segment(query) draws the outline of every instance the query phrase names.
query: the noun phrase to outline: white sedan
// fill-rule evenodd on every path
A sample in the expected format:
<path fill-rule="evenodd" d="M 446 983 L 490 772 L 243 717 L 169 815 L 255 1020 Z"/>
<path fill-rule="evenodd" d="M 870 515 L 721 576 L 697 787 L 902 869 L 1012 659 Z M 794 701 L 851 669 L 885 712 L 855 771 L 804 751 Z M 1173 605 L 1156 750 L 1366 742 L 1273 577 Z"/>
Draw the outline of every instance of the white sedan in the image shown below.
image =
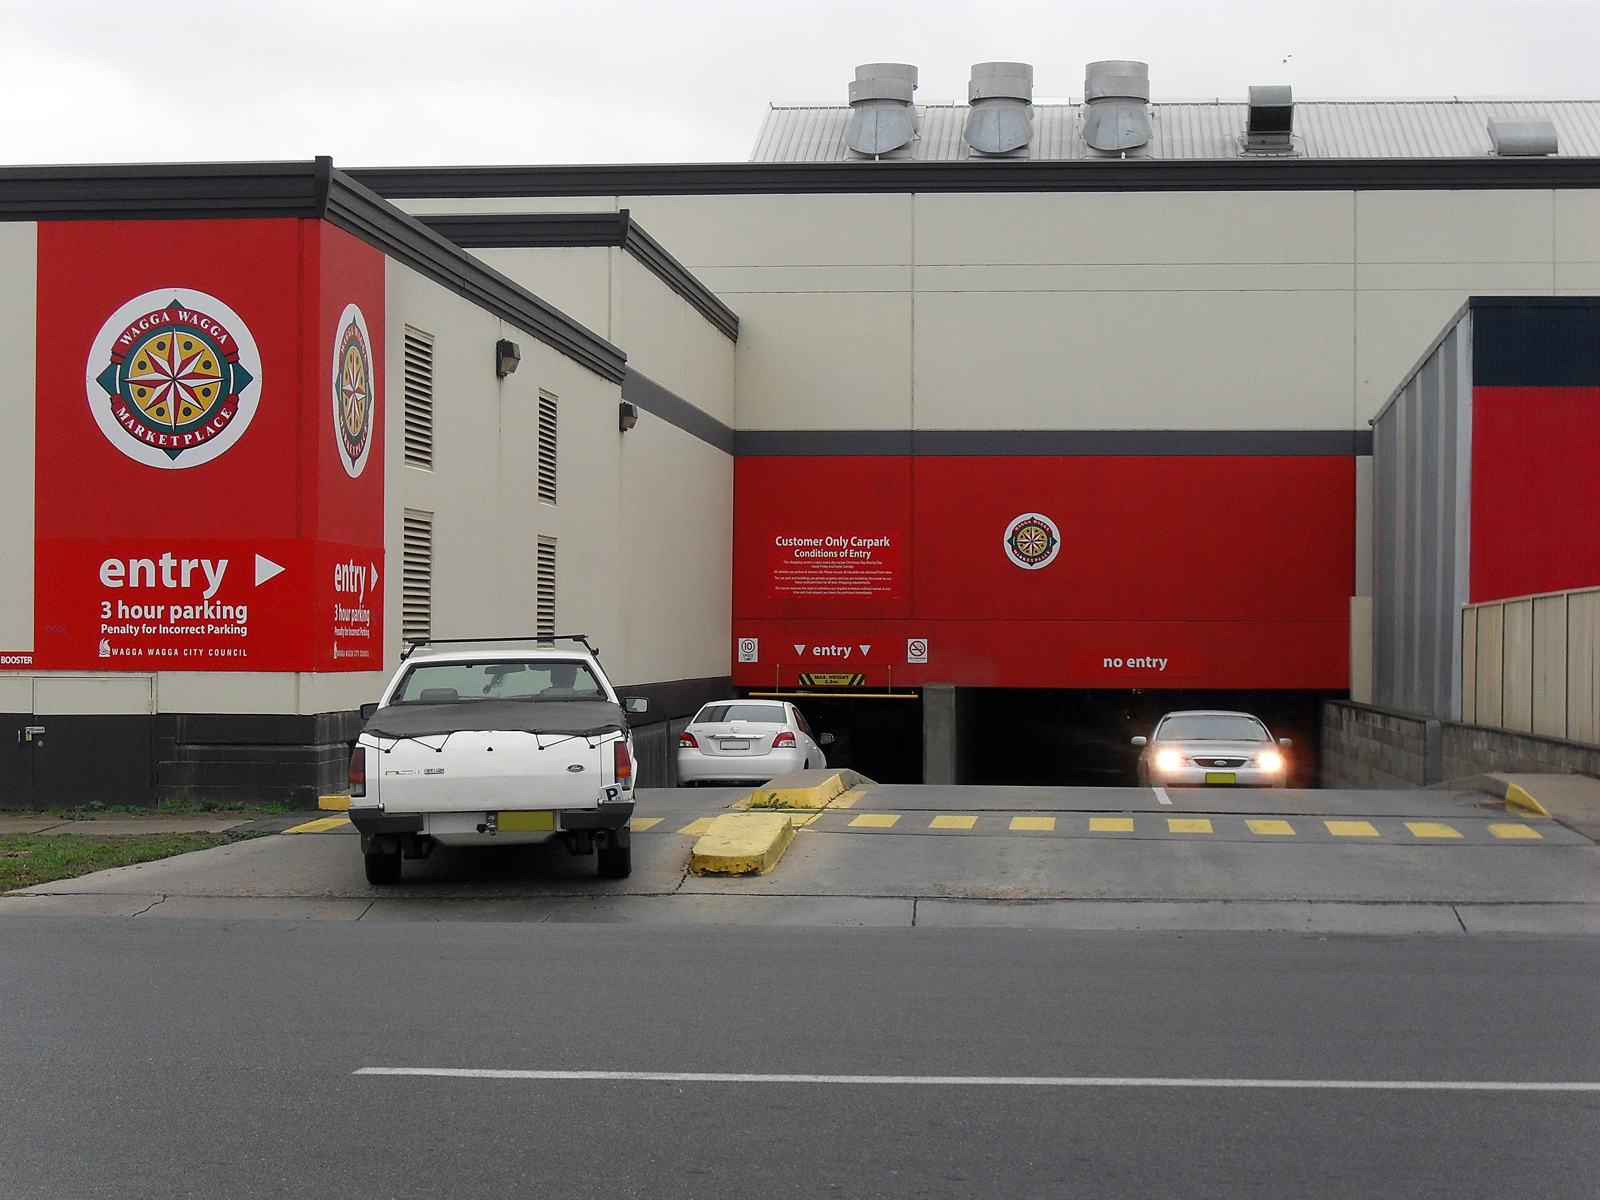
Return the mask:
<path fill-rule="evenodd" d="M 1265 725 L 1256 717 L 1244 712 L 1213 710 L 1189 710 L 1164 715 L 1150 738 L 1134 737 L 1132 743 L 1143 748 L 1137 768 L 1141 786 L 1236 786 L 1287 787 L 1289 767 L 1285 750 L 1292 744 L 1289 738 L 1274 739 Z"/>
<path fill-rule="evenodd" d="M 791 771 L 826 768 L 826 757 L 801 714 L 793 705 L 777 700 L 738 700 L 714 702 L 703 706 L 680 735 L 677 761 L 680 785 L 762 783 Z M 831 735 L 823 733 L 820 741 L 832 742 Z"/>

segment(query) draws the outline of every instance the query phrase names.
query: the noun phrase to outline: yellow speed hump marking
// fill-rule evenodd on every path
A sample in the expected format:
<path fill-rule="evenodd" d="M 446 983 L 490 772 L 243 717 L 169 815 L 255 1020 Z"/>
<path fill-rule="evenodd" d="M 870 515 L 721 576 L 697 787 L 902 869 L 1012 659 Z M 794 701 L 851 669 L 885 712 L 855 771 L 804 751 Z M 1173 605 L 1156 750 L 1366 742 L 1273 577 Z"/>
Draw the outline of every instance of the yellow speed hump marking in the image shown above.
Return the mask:
<path fill-rule="evenodd" d="M 1532 840 L 1542 839 L 1542 834 L 1525 824 L 1489 824 L 1488 829 L 1495 838 L 1515 840 L 1517 839 Z"/>
<path fill-rule="evenodd" d="M 698 837 L 704 835 L 709 829 L 714 818 L 704 816 L 677 830 L 679 834 Z"/>
<path fill-rule="evenodd" d="M 1090 817 L 1090 832 L 1134 832 L 1134 820 L 1130 817 Z"/>
<path fill-rule="evenodd" d="M 1296 832 L 1292 825 L 1286 820 L 1274 819 L 1251 819 L 1246 822 L 1247 826 L 1253 834 L 1265 836 L 1295 836 Z"/>
<path fill-rule="evenodd" d="M 1019 831 L 1053 831 L 1056 824 L 1056 817 L 1016 816 L 1010 821 L 1009 829 Z"/>
<path fill-rule="evenodd" d="M 940 815 L 934 817 L 929 824 L 929 829 L 954 829 L 969 830 L 973 828 L 977 820 L 977 816 L 963 815 Z"/>
<path fill-rule="evenodd" d="M 848 823 L 852 827 L 877 828 L 890 828 L 900 820 L 900 814 L 877 814 L 865 813 L 857 816 Z"/>
<path fill-rule="evenodd" d="M 631 830 L 640 832 L 648 830 L 661 823 L 665 819 L 658 817 L 634 817 L 629 822 Z"/>
<path fill-rule="evenodd" d="M 319 818 L 281 831 L 286 834 L 304 834 L 323 833 L 342 826 L 350 824 L 350 819 L 346 816 Z"/>
<path fill-rule="evenodd" d="M 1209 834 L 1213 833 L 1212 823 L 1210 819 L 1200 818 L 1167 818 L 1169 832 L 1176 833 Z"/>
<path fill-rule="evenodd" d="M 1459 831 L 1445 824 L 1429 822 L 1406 822 L 1406 828 L 1415 836 L 1421 838 L 1459 838 L 1463 836 Z"/>
<path fill-rule="evenodd" d="M 1341 821 L 1327 820 L 1323 822 L 1331 835 L 1339 837 L 1380 837 L 1379 831 L 1371 823 L 1364 821 Z"/>

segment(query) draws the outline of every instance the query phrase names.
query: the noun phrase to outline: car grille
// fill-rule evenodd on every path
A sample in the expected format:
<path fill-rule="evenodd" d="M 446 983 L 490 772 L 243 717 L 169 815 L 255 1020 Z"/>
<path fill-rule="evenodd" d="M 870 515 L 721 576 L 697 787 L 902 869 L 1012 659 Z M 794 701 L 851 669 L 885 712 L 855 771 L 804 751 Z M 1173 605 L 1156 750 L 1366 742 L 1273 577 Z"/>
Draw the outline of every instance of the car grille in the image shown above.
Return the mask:
<path fill-rule="evenodd" d="M 1238 757 L 1206 757 L 1194 756 L 1191 761 L 1197 766 L 1213 768 L 1235 768 L 1244 766 L 1249 762 L 1248 758 Z"/>

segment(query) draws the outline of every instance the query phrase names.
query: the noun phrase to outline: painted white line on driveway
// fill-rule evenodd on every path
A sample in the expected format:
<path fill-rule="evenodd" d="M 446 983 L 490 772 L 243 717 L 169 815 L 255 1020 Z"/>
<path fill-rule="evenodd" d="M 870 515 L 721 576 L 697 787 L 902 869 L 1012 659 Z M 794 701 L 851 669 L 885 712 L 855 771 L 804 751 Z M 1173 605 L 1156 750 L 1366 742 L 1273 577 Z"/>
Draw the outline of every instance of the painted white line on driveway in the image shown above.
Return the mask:
<path fill-rule="evenodd" d="M 1172 802 L 1165 789 L 1161 787 L 1154 787 L 1153 790 L 1159 802 L 1164 805 L 1171 805 Z"/>
<path fill-rule="evenodd" d="M 870 1075 L 574 1070 L 534 1070 L 409 1067 L 366 1067 L 355 1070 L 353 1075 L 429 1077 L 496 1080 L 847 1085 L 1053 1087 L 1124 1088 L 1267 1089 L 1502 1092 L 1600 1092 L 1600 1081 L 1347 1080 L 1153 1077 Z"/>

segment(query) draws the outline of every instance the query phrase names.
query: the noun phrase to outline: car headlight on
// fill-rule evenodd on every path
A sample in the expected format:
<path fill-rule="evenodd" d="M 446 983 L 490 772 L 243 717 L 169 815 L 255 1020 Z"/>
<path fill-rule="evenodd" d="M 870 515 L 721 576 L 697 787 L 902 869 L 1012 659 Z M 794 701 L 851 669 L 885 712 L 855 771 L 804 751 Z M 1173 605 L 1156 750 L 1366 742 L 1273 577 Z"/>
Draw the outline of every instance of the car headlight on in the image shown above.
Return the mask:
<path fill-rule="evenodd" d="M 1264 770 L 1275 772 L 1283 768 L 1284 762 L 1282 755 L 1275 751 L 1268 751 L 1261 754 L 1256 761 L 1258 767 Z"/>
<path fill-rule="evenodd" d="M 1182 766 L 1182 757 L 1177 751 L 1168 749 L 1158 752 L 1155 761 L 1158 769 L 1164 771 L 1176 771 Z"/>

